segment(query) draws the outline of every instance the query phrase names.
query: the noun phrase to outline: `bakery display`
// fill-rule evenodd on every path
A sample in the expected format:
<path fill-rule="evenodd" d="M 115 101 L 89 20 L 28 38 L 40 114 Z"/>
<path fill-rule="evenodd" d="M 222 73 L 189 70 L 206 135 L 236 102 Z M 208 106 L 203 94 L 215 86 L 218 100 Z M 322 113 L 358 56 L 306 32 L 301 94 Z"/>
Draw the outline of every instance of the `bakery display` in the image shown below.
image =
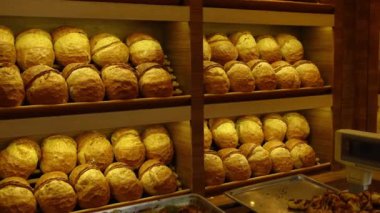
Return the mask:
<path fill-rule="evenodd" d="M 226 174 L 226 179 L 231 180 L 229 181 L 245 180 L 251 177 L 252 172 L 249 164 L 247 160 L 244 155 L 242 155 L 238 149 L 232 148 L 223 148 L 218 151 L 218 154 L 220 157 L 222 159 Z"/>
<path fill-rule="evenodd" d="M 264 138 L 264 133 L 262 128 L 262 124 L 259 118 L 256 116 L 250 115 L 252 116 L 242 116 L 237 119 L 236 124 L 236 128 L 240 144 L 251 143 L 253 143 L 259 145 L 263 144 Z"/>
<path fill-rule="evenodd" d="M 105 89 L 101 78 L 99 72 L 96 67 L 90 64 L 82 63 L 70 63 L 63 69 L 62 74 L 66 80 L 69 90 L 70 98 L 75 102 L 90 102 L 103 101 L 105 93 Z"/>
<path fill-rule="evenodd" d="M 263 124 L 264 137 L 266 141 L 275 140 L 283 141 L 287 132 L 287 126 L 283 119 L 281 115 L 276 113 L 272 113 L 264 116 L 262 120 Z"/>
<path fill-rule="evenodd" d="M 124 63 L 128 63 L 129 55 L 129 49 L 126 44 L 122 42 L 119 38 L 114 35 L 107 33 L 101 33 L 91 37 L 90 41 L 91 53 L 91 57 L 95 64 L 101 67 L 109 64 Z"/>
<path fill-rule="evenodd" d="M 204 157 L 204 161 L 205 181 L 206 186 L 219 185 L 223 183 L 224 183 L 226 174 L 225 175 L 225 171 L 222 159 L 219 157 L 217 152 L 212 150 L 205 150 Z"/>
<path fill-rule="evenodd" d="M 247 65 L 251 68 L 252 74 L 255 80 L 255 85 L 256 89 L 261 90 L 272 90 L 276 89 L 276 85 L 277 86 L 275 73 L 271 65 L 267 62 L 263 60 L 259 59 L 255 59 L 248 62 Z"/>
<path fill-rule="evenodd" d="M 0 26 L 0 67 L 5 66 L 10 66 L 11 64 L 15 64 L 16 60 L 16 56 L 15 41 L 14 36 L 12 30 L 5 26 L 1 25 Z"/>
<path fill-rule="evenodd" d="M 52 67 L 54 62 L 55 56 L 52 41 L 52 39 L 49 33 L 41 29 L 31 29 L 24 31 L 17 36 L 15 44 L 16 49 L 17 63 L 19 65 L 20 69 L 25 70 L 33 66 L 42 64 Z"/>
<path fill-rule="evenodd" d="M 300 77 L 301 81 L 301 87 L 322 87 L 324 83 L 324 82 L 321 76 L 318 68 L 315 64 L 310 61 L 305 60 L 302 60 L 295 62 L 293 66 L 294 66 L 298 73 Z"/>
<path fill-rule="evenodd" d="M 223 94 L 227 93 L 230 89 L 230 82 L 228 77 L 225 71 L 221 65 L 215 62 L 209 61 L 204 61 L 203 64 L 203 69 L 204 89 L 205 93 L 214 94 Z"/>
<path fill-rule="evenodd" d="M 303 59 L 304 51 L 302 43 L 294 36 L 286 33 L 281 33 L 276 36 L 276 40 L 279 46 L 280 46 L 280 49 L 283 59 L 292 64 L 295 62 Z"/>
<path fill-rule="evenodd" d="M 33 189 L 25 179 L 18 177 L 9 177 L 0 181 L 0 211 L 5 213 L 20 213 L 18 212 L 32 213 L 37 211 L 37 203 L 35 198 L 33 194 Z"/>
<path fill-rule="evenodd" d="M 210 149 L 210 148 L 212 144 L 212 134 L 209 128 L 206 120 L 205 120 L 203 125 L 204 133 L 204 148 L 205 150 Z"/>
<path fill-rule="evenodd" d="M 40 164 L 40 168 L 43 173 L 46 173 L 56 171 L 60 171 L 68 175 L 75 167 L 77 162 L 77 145 L 73 138 L 65 135 L 53 135 L 46 138 L 42 141 L 41 148 L 41 153 L 42 155 Z"/>
<path fill-rule="evenodd" d="M 231 42 L 225 34 L 217 33 L 216 34 L 212 34 L 207 36 L 207 42 L 209 43 L 211 50 L 211 61 L 213 61 L 222 65 L 223 65 L 229 61 L 236 60 L 238 57 L 238 52 L 236 48 Z"/>
<path fill-rule="evenodd" d="M 137 77 L 133 68 L 127 64 L 114 64 L 110 65 L 105 65 L 101 71 L 101 75 L 103 83 L 105 87 L 106 96 L 110 100 L 120 100 L 137 98 L 139 94 L 139 90 L 138 81 Z"/>
<path fill-rule="evenodd" d="M 209 61 L 210 59 L 211 61 L 211 48 L 206 39 L 204 35 L 203 37 L 203 60 Z"/>
<path fill-rule="evenodd" d="M 172 78 L 168 72 L 160 65 L 156 63 L 152 63 L 143 63 L 139 64 L 136 68 L 137 75 L 139 79 L 138 84 L 139 82 L 139 90 L 142 97 L 169 97 L 173 95 L 173 87 Z"/>
<path fill-rule="evenodd" d="M 172 170 L 157 159 L 151 159 L 143 163 L 138 172 L 139 179 L 143 186 L 145 192 L 150 195 L 160 195 L 175 192 L 177 189 L 177 180 L 176 176 Z"/>
<path fill-rule="evenodd" d="M 270 158 L 272 162 L 272 168 L 273 172 L 288 172 L 292 170 L 293 168 L 293 161 L 290 152 L 286 149 L 285 145 L 282 141 L 276 140 L 271 140 L 266 142 L 263 146 L 263 148 L 267 150 L 270 154 Z"/>
<path fill-rule="evenodd" d="M 39 146 L 36 141 L 29 138 L 24 137 L 20 138 L 14 140 L 4 149 L 0 152 L 0 177 L 5 178 L 14 176 L 21 177 L 26 179 L 37 169 L 37 165 L 41 157 L 41 152 Z"/>
<path fill-rule="evenodd" d="M 261 35 L 263 36 L 258 36 L 256 42 L 257 40 L 257 46 L 260 54 L 260 58 L 269 62 L 270 63 L 277 61 L 282 59 L 281 50 L 280 52 L 280 47 L 276 41 L 273 36 L 269 35 Z"/>
<path fill-rule="evenodd" d="M 20 72 L 17 66 L 15 65 L 10 65 L 8 66 L 0 67 L 0 107 L 9 107 L 20 106 L 24 100 L 25 94 L 23 81 L 21 77 Z"/>
<path fill-rule="evenodd" d="M 298 73 L 295 68 L 286 62 L 284 61 L 277 61 L 272 64 L 275 73 L 277 85 L 278 90 L 279 89 L 296 89 L 300 88 L 301 84 L 301 81 Z"/>
<path fill-rule="evenodd" d="M 69 177 L 70 184 L 73 186 L 77 194 L 77 198 L 79 206 L 84 209 L 89 208 L 93 208 L 102 206 L 108 204 L 110 197 L 110 188 L 106 179 L 103 174 L 96 166 L 88 164 L 83 164 L 76 167 L 71 173 Z"/>
<path fill-rule="evenodd" d="M 113 152 L 112 147 L 109 140 L 107 139 L 105 135 L 99 132 L 95 131 L 89 131 L 79 134 L 76 139 L 78 146 L 78 160 L 79 164 L 91 164 L 95 166 L 100 170 L 103 171 L 107 168 L 107 166 L 113 162 Z"/>
<path fill-rule="evenodd" d="M 73 187 L 69 184 L 68 176 L 62 172 L 56 171 L 54 172 L 50 172 L 43 175 L 36 182 L 34 191 L 34 195 L 37 201 L 42 212 L 47 213 L 65 212 L 69 212 L 73 211 L 76 205 L 77 201 L 77 197 Z"/>
<path fill-rule="evenodd" d="M 308 145 L 306 141 L 298 139 L 289 139 L 285 144 L 287 149 L 290 151 L 291 156 L 295 168 L 300 168 L 305 167 L 312 166 L 316 164 L 316 154 L 312 147 Z"/>
<path fill-rule="evenodd" d="M 162 48 L 160 44 L 155 38 L 150 35 L 143 33 L 133 33 L 127 37 L 127 41 L 126 42 L 129 48 L 129 54 L 131 63 L 136 66 L 145 63 L 150 62 L 154 62 L 159 64 L 163 64 L 164 60 L 164 53 Z"/>
<path fill-rule="evenodd" d="M 248 31 L 239 31 L 241 32 L 236 32 L 230 35 L 229 38 L 238 51 L 238 59 L 244 62 L 248 62 L 252 60 L 260 58 L 259 57 L 259 52 L 258 47 L 256 43 L 256 41 L 252 34 Z"/>
<path fill-rule="evenodd" d="M 290 113 L 286 113 L 283 115 L 283 119 L 287 125 L 287 130 L 286 135 L 287 139 L 297 139 L 306 140 L 310 133 L 310 127 L 305 117 L 301 114 L 297 112 L 288 112 Z"/>
<path fill-rule="evenodd" d="M 237 147 L 238 143 L 238 135 L 236 130 L 234 121 L 232 119 L 228 118 L 217 118 L 213 119 L 209 119 L 209 125 L 212 135 L 213 140 L 218 147 L 221 148 L 233 148 Z"/>
<path fill-rule="evenodd" d="M 174 148 L 169 134 L 165 127 L 162 125 L 154 125 L 147 127 L 143 132 L 141 137 L 143 142 L 146 149 L 146 158 L 149 159 L 156 159 L 164 163 L 165 164 L 169 164 L 172 160 L 174 152 Z"/>
<path fill-rule="evenodd" d="M 116 200 L 120 202 L 134 200 L 141 198 L 143 193 L 143 188 L 141 182 L 137 178 L 135 174 L 129 167 L 127 164 L 120 162 L 111 163 L 107 168 L 104 173 L 110 187 L 111 194 Z"/>
<path fill-rule="evenodd" d="M 68 88 L 65 80 L 63 76 L 55 69 L 46 65 L 37 65 L 27 69 L 21 74 L 25 88 L 26 94 L 26 98 L 29 104 L 60 104 L 67 103 L 68 99 Z"/>
<path fill-rule="evenodd" d="M 253 176 L 261 176 L 266 175 L 270 173 L 272 168 L 272 161 L 269 152 L 260 145 L 253 143 L 244 143 L 246 144 L 242 144 L 239 148 L 239 151 L 246 157 L 250 166 L 252 173 Z"/>
<path fill-rule="evenodd" d="M 122 128 L 117 130 L 112 134 L 111 139 L 114 154 L 117 161 L 125 163 L 129 168 L 133 170 L 139 168 L 145 160 L 145 151 L 146 153 L 145 147 L 140 138 L 139 133 L 136 129 L 130 128 Z"/>
<path fill-rule="evenodd" d="M 229 79 L 231 92 L 251 92 L 254 90 L 255 86 L 255 80 L 252 74 L 250 67 L 245 64 L 245 63 L 237 61 L 230 61 L 225 64 L 224 69 Z"/>
<path fill-rule="evenodd" d="M 56 60 L 59 64 L 65 66 L 71 63 L 88 63 L 91 61 L 91 57 L 90 50 L 91 50 L 89 40 L 85 31 L 79 28 L 68 26 L 61 26 L 52 31 L 52 35 L 55 54 Z"/>

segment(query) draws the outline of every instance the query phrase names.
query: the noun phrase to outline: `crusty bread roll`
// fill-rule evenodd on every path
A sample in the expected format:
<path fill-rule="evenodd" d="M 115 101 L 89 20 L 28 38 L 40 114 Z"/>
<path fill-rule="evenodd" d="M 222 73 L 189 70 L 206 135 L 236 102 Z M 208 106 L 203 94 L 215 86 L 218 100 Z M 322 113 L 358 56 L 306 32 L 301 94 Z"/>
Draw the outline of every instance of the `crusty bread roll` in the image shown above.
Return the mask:
<path fill-rule="evenodd" d="M 272 68 L 275 69 L 279 67 L 290 65 L 290 63 L 286 61 L 282 60 L 278 60 L 280 61 L 276 61 L 272 63 L 271 64 Z"/>
<path fill-rule="evenodd" d="M 286 61 L 292 64 L 293 63 L 303 58 L 304 52 L 302 44 L 295 36 L 289 34 L 283 33 L 281 33 L 276 36 L 276 40 L 280 47 L 280 50 L 283 57 Z"/>
<path fill-rule="evenodd" d="M 144 144 L 146 149 L 146 158 L 149 159 L 157 159 L 159 160 L 165 164 L 169 164 L 172 160 L 174 152 L 174 150 L 172 142 L 169 134 L 165 127 L 162 125 L 153 125 L 148 127 L 143 131 L 142 138 Z"/>
<path fill-rule="evenodd" d="M 79 134 L 76 138 L 78 145 L 78 160 L 79 164 L 92 164 L 96 166 L 99 170 L 104 171 L 108 165 L 113 162 L 113 152 L 112 147 L 110 143 L 104 134 L 94 131 L 89 131 Z"/>
<path fill-rule="evenodd" d="M 257 45 L 260 55 L 261 59 L 268 61 L 270 63 L 280 60 L 281 60 L 282 56 L 281 53 L 280 48 L 275 39 L 270 35 L 264 35 L 257 37 Z"/>
<path fill-rule="evenodd" d="M 230 88 L 230 82 L 226 73 L 221 65 L 217 63 L 210 61 L 204 61 L 203 64 L 203 69 L 204 89 L 205 93 L 214 94 L 224 94 L 228 92 Z"/>
<path fill-rule="evenodd" d="M 105 66 L 104 66 L 101 72 L 101 76 L 105 87 L 106 94 L 109 100 L 115 100 L 130 99 L 137 98 L 139 93 L 138 80 L 135 73 L 133 68 L 127 64 L 114 64 Z"/>
<path fill-rule="evenodd" d="M 298 61 L 293 65 L 296 69 L 300 77 L 301 81 L 301 87 L 322 87 L 324 83 L 324 82 L 321 76 L 318 68 L 315 64 L 310 61 L 303 60 L 299 60 L 301 61 Z"/>
<path fill-rule="evenodd" d="M 141 182 L 143 186 L 145 192 L 150 195 L 158 195 L 170 193 L 177 191 L 177 180 L 176 176 L 172 170 L 157 159 L 151 159 L 143 163 L 139 170 L 138 175 Z"/>
<path fill-rule="evenodd" d="M 27 70 L 22 73 L 22 77 L 26 92 L 26 97 L 29 104 L 58 104 L 67 103 L 68 99 L 68 89 L 67 84 L 63 76 L 56 70 L 48 66 L 44 65 L 37 65 L 27 69 Z"/>
<path fill-rule="evenodd" d="M 212 150 L 206 150 L 204 154 L 204 162 L 205 178 L 206 186 L 219 185 L 225 182 L 225 172 L 223 162 L 216 152 Z"/>
<path fill-rule="evenodd" d="M 252 60 L 247 63 L 247 65 L 251 68 L 252 74 L 255 80 L 255 87 L 259 90 L 274 90 L 276 87 L 276 78 L 275 73 L 271 65 L 265 61 L 263 60 L 258 59 L 256 60 Z"/>
<path fill-rule="evenodd" d="M 17 66 L 15 65 L 8 65 L 10 66 L 0 67 L 0 107 L 9 107 L 20 106 L 24 100 L 25 94 L 23 81 L 21 77 L 20 72 Z"/>
<path fill-rule="evenodd" d="M 283 141 L 285 137 L 287 130 L 287 126 L 283 119 L 281 115 L 274 113 L 272 113 L 265 116 L 264 115 L 263 121 L 263 125 L 264 137 L 266 141 L 275 140 Z"/>
<path fill-rule="evenodd" d="M 38 162 L 41 157 L 41 152 L 39 147 L 37 143 L 33 140 L 29 138 L 19 138 L 12 141 L 5 149 L 0 152 L 0 177 L 3 178 L 15 176 L 21 177 L 26 179 L 36 170 Z"/>
<path fill-rule="evenodd" d="M 17 36 L 15 44 L 17 56 L 17 63 L 22 70 L 26 70 L 26 69 L 35 65 L 43 64 L 49 66 L 53 66 L 55 58 L 51 35 L 49 33 L 41 29 L 30 29 L 23 32 Z"/>
<path fill-rule="evenodd" d="M 172 79 L 169 73 L 160 65 L 156 63 L 143 63 L 136 67 L 137 74 L 139 78 L 139 91 L 143 97 L 168 97 L 173 95 L 173 86 Z"/>
<path fill-rule="evenodd" d="M 93 208 L 102 206 L 108 204 L 110 197 L 110 189 L 107 180 L 101 171 L 93 165 L 87 164 L 83 164 L 76 167 L 71 173 L 69 177 L 70 184 L 73 186 L 77 194 L 78 202 L 79 206 L 84 209 L 89 208 Z"/>
<path fill-rule="evenodd" d="M 252 34 L 248 31 L 242 31 L 240 32 L 236 32 L 230 35 L 229 37 L 231 41 L 236 48 L 238 52 L 238 59 L 244 62 L 247 62 L 259 58 L 259 52 L 255 39 Z"/>
<path fill-rule="evenodd" d="M 133 170 L 139 168 L 145 160 L 145 151 L 146 153 L 145 147 L 140 138 L 139 133 L 136 129 L 130 128 L 122 128 L 117 130 L 112 134 L 111 139 L 114 154 L 117 161 L 125 163 L 127 166 Z"/>
<path fill-rule="evenodd" d="M 278 66 L 277 67 L 273 67 L 276 76 L 277 88 L 280 89 L 295 89 L 300 88 L 301 85 L 301 81 L 298 73 L 294 67 L 290 65 L 286 65 L 283 63 L 284 65 L 279 65 L 281 61 L 279 61 L 273 66 Z"/>
<path fill-rule="evenodd" d="M 9 177 L 0 181 L 0 211 L 6 213 L 33 213 L 37 211 L 37 203 L 35 198 L 33 195 L 33 190 L 25 179 L 18 177 Z"/>
<path fill-rule="evenodd" d="M 241 154 L 239 150 L 235 148 L 225 148 L 219 150 L 218 153 L 223 162 L 226 174 L 226 178 L 231 181 L 241 180 L 245 180 L 251 177 L 252 172 L 249 164 L 245 156 Z"/>
<path fill-rule="evenodd" d="M 91 53 L 92 60 L 98 65 L 102 67 L 108 64 L 123 63 L 128 63 L 129 55 L 129 50 L 125 43 L 124 43 L 117 37 L 111 34 L 107 33 L 101 33 L 94 36 L 90 39 Z"/>
<path fill-rule="evenodd" d="M 62 73 L 63 77 L 65 78 L 69 88 L 70 98 L 75 102 L 90 102 L 103 101 L 105 93 L 105 88 L 104 86 L 98 70 L 97 71 L 96 67 L 90 64 L 80 63 L 72 63 L 67 65 L 64 69 Z"/>
<path fill-rule="evenodd" d="M 130 35 L 129 35 L 126 42 L 129 48 L 130 60 L 135 66 L 136 66 L 143 63 L 150 62 L 154 62 L 162 65 L 164 61 L 164 53 L 162 48 L 159 42 L 154 38 L 150 35 L 142 33 L 134 33 Z"/>
<path fill-rule="evenodd" d="M 306 141 L 298 139 L 289 139 L 285 144 L 287 149 L 290 151 L 291 156 L 295 168 L 299 168 L 311 166 L 315 165 L 316 161 L 316 154 L 313 148 L 309 145 L 308 145 Z"/>
<path fill-rule="evenodd" d="M 240 152 L 246 157 L 251 168 L 251 169 L 253 176 L 261 176 L 266 175 L 270 173 L 272 168 L 272 163 L 269 152 L 261 146 L 254 143 L 245 143 L 239 147 Z"/>
<path fill-rule="evenodd" d="M 65 212 L 69 212 L 73 211 L 76 205 L 77 199 L 76 193 L 73 188 L 69 182 L 68 177 L 65 173 L 59 171 L 51 172 L 42 175 L 37 181 L 35 187 L 34 194 L 43 213 L 48 213 Z"/>
<path fill-rule="evenodd" d="M 211 50 L 211 60 L 222 65 L 223 65 L 229 61 L 238 59 L 238 52 L 236 48 L 231 42 L 226 35 L 218 33 L 215 34 L 209 35 L 207 37 L 207 42 L 209 43 Z"/>
<path fill-rule="evenodd" d="M 230 88 L 232 92 L 251 92 L 254 90 L 255 86 L 255 80 L 249 66 L 242 62 L 236 61 L 230 61 L 225 64 L 224 69 L 229 79 L 230 83 Z"/>
<path fill-rule="evenodd" d="M 207 150 L 205 149 L 210 149 L 210 148 L 212 144 L 212 134 L 209 128 L 206 119 L 204 122 L 204 149 Z"/>
<path fill-rule="evenodd" d="M 15 64 L 16 60 L 16 56 L 15 41 L 14 36 L 12 30 L 5 26 L 0 25 L 0 67 L 5 66 L 10 66 L 11 64 Z"/>
<path fill-rule="evenodd" d="M 270 157 L 272 162 L 272 168 L 273 172 L 288 172 L 292 170 L 293 168 L 293 161 L 290 152 L 285 148 L 285 144 L 281 141 L 277 140 L 273 140 L 266 142 L 263 147 L 265 149 L 270 153 Z"/>
<path fill-rule="evenodd" d="M 239 139 L 239 142 L 242 144 L 249 143 L 253 143 L 259 145 L 263 144 L 264 138 L 264 134 L 262 128 L 262 124 L 260 120 L 257 116 L 241 116 L 243 117 L 238 118 L 236 122 L 236 128 Z"/>
<path fill-rule="evenodd" d="M 41 157 L 40 168 L 44 174 L 45 173 L 56 171 L 60 171 L 66 173 L 64 174 L 68 174 L 75 168 L 77 161 L 77 145 L 75 141 L 71 137 L 64 135 L 53 135 L 44 139 L 41 146 L 42 158 Z"/>
<path fill-rule="evenodd" d="M 287 139 L 297 139 L 306 140 L 310 133 L 310 128 L 308 123 L 305 117 L 299 113 L 295 112 L 291 112 L 283 115 L 283 119 L 287 125 L 287 131 L 286 135 Z"/>
<path fill-rule="evenodd" d="M 118 201 L 120 202 L 134 200 L 141 198 L 143 193 L 143 186 L 137 178 L 134 172 L 129 168 L 127 164 L 120 162 L 111 163 L 107 168 L 104 173 L 110 187 L 112 196 Z"/>
<path fill-rule="evenodd" d="M 210 59 L 211 61 L 211 48 L 206 39 L 204 35 L 203 37 L 203 60 L 209 61 Z"/>
<path fill-rule="evenodd" d="M 238 135 L 235 126 L 235 124 L 233 120 L 229 118 L 215 118 L 213 119 L 209 119 L 209 126 L 212 133 L 212 136 L 215 143 L 219 148 L 233 148 L 237 147 L 238 143 Z"/>
<path fill-rule="evenodd" d="M 66 26 L 62 26 L 55 29 L 52 33 L 55 54 L 56 60 L 61 65 L 65 66 L 71 63 L 88 63 L 91 61 L 91 57 L 90 50 L 91 50 L 89 40 L 84 30 L 74 27 Z"/>

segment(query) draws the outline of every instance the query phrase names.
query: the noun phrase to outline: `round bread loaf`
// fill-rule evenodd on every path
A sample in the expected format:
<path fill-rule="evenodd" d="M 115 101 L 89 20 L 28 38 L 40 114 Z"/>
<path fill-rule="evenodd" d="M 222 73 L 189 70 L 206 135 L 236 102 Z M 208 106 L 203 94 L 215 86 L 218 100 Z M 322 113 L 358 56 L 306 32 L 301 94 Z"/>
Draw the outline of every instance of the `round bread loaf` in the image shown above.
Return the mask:
<path fill-rule="evenodd" d="M 222 160 L 225 169 L 226 175 L 227 180 L 234 181 L 241 180 L 245 180 L 251 177 L 252 172 L 249 164 L 245 156 L 240 153 L 240 151 L 234 148 L 225 148 L 220 150 L 219 149 L 218 154 Z"/>
<path fill-rule="evenodd" d="M 143 132 L 142 136 L 142 140 L 145 146 L 146 150 L 146 158 L 149 159 L 157 159 L 165 164 L 169 164 L 172 160 L 174 152 L 174 150 L 172 142 L 168 132 L 164 126 L 162 125 L 154 125 L 147 127 Z"/>
<path fill-rule="evenodd" d="M 203 64 L 203 69 L 204 89 L 205 93 L 214 94 L 224 94 L 228 92 L 230 88 L 230 82 L 226 73 L 221 65 L 211 61 L 204 61 Z"/>
<path fill-rule="evenodd" d="M 280 48 L 275 39 L 270 35 L 264 35 L 257 37 L 257 45 L 261 58 L 262 59 L 267 61 L 270 63 L 277 61 L 282 59 Z"/>
<path fill-rule="evenodd" d="M 223 65 L 229 61 L 236 60 L 238 57 L 238 52 L 236 48 L 231 42 L 226 35 L 218 33 L 207 36 L 207 42 L 209 43 L 211 50 L 211 60 L 222 65 Z"/>
<path fill-rule="evenodd" d="M 30 29 L 23 32 L 16 37 L 16 42 L 15 44 L 17 56 L 17 63 L 22 70 L 25 70 L 33 66 L 42 64 L 52 67 L 55 59 L 51 35 L 49 33 L 41 29 Z"/>
<path fill-rule="evenodd" d="M 253 176 L 261 176 L 266 175 L 270 173 L 272 168 L 272 163 L 269 152 L 262 147 L 262 146 L 252 143 L 245 143 L 239 147 L 240 152 L 246 157 L 250 166 Z"/>
<path fill-rule="evenodd" d="M 238 51 L 238 58 L 239 60 L 244 62 L 248 62 L 252 60 L 260 58 L 259 57 L 259 52 L 255 39 L 252 34 L 248 31 L 242 31 L 240 32 L 236 32 L 230 35 L 229 38 Z"/>
<path fill-rule="evenodd" d="M 251 68 L 252 74 L 255 80 L 255 85 L 256 89 L 261 90 L 272 90 L 276 89 L 276 78 L 275 73 L 271 65 L 265 61 L 264 60 L 256 59 L 257 60 L 252 60 L 247 63 L 247 65 Z"/>
<path fill-rule="evenodd" d="M 142 185 L 138 179 L 133 171 L 129 168 L 127 164 L 120 162 L 111 163 L 107 168 L 104 173 L 110 187 L 111 193 L 114 198 L 119 202 L 135 200 L 141 198 L 143 193 L 143 189 Z"/>
<path fill-rule="evenodd" d="M 298 61 L 293 65 L 296 69 L 300 77 L 301 81 L 301 87 L 322 87 L 324 83 L 324 82 L 320 74 L 318 67 L 313 63 L 311 61 L 301 60 L 302 61 Z"/>
<path fill-rule="evenodd" d="M 1 25 L 0 26 L 0 67 L 5 66 L 9 66 L 16 63 L 16 56 L 15 41 L 14 36 L 12 30 L 5 26 Z"/>
<path fill-rule="evenodd" d="M 70 184 L 67 175 L 62 172 L 57 171 L 53 172 L 50 172 L 43 175 L 37 180 L 35 187 L 34 194 L 37 201 L 43 213 L 48 213 L 65 212 L 69 212 L 73 211 L 76 205 L 77 199 L 76 193 L 73 188 Z"/>
<path fill-rule="evenodd" d="M 209 61 L 210 59 L 211 61 L 211 48 L 206 39 L 204 35 L 203 37 L 203 60 Z"/>
<path fill-rule="evenodd" d="M 204 126 L 203 124 L 204 130 L 204 148 L 205 150 L 210 149 L 210 148 L 212 144 L 212 134 L 207 124 L 207 121 L 204 121 Z"/>
<path fill-rule="evenodd" d="M 260 120 L 257 116 L 241 116 L 243 117 L 238 118 L 236 122 L 236 128 L 239 139 L 239 142 L 242 144 L 249 143 L 253 143 L 259 145 L 263 144 L 264 138 L 264 134 L 262 128 L 262 124 Z"/>
<path fill-rule="evenodd" d="M 295 112 L 292 112 L 284 114 L 283 118 L 285 122 L 287 125 L 287 131 L 286 135 L 287 139 L 297 139 L 306 140 L 310 133 L 310 128 L 308 123 L 305 117 L 299 113 Z"/>
<path fill-rule="evenodd" d="M 273 172 L 288 172 L 292 170 L 293 168 L 293 161 L 290 152 L 285 148 L 285 144 L 281 141 L 277 140 L 273 140 L 266 142 L 263 147 L 265 149 L 270 153 L 270 157 L 272 162 L 272 168 Z"/>
<path fill-rule="evenodd" d="M 295 68 L 286 62 L 284 61 L 278 61 L 272 64 L 276 76 L 277 88 L 280 89 L 296 89 L 300 88 L 301 84 L 301 81 L 298 73 Z"/>
<path fill-rule="evenodd" d="M 164 53 L 162 48 L 159 42 L 154 38 L 150 35 L 142 33 L 134 33 L 129 36 L 128 37 L 126 42 L 129 48 L 130 60 L 134 66 L 149 62 L 154 62 L 162 65 L 164 61 Z"/>
<path fill-rule="evenodd" d="M 308 145 L 306 141 L 298 139 L 289 139 L 285 144 L 287 149 L 290 151 L 291 157 L 295 168 L 299 168 L 312 166 L 315 165 L 316 161 L 316 154 L 313 148 L 309 145 Z"/>
<path fill-rule="evenodd" d="M 280 50 L 283 57 L 286 61 L 292 64 L 297 61 L 301 60 L 303 58 L 304 52 L 302 43 L 294 36 L 286 33 L 281 33 L 276 36 L 276 40 L 280 47 Z"/>
<path fill-rule="evenodd" d="M 17 66 L 15 65 L 8 65 L 10 66 L 0 67 L 0 107 L 9 107 L 20 106 L 24 100 L 25 94 L 23 81 L 21 77 L 20 72 Z"/>
<path fill-rule="evenodd" d="M 236 130 L 234 121 L 232 119 L 226 118 L 216 118 L 214 119 L 210 119 L 209 121 L 210 131 L 211 129 L 213 139 L 216 145 L 220 148 L 234 148 L 238 146 L 238 135 Z"/>
<path fill-rule="evenodd" d="M 225 64 L 224 69 L 225 70 L 230 82 L 230 88 L 232 92 L 252 92 L 255 88 L 255 80 L 249 66 L 242 62 L 236 61 L 230 61 Z"/>
<path fill-rule="evenodd" d="M 272 113 L 265 116 L 264 115 L 263 121 L 263 125 L 264 137 L 266 141 L 275 140 L 283 141 L 285 137 L 287 130 L 287 126 L 283 119 L 281 115 L 274 113 Z"/>
<path fill-rule="evenodd" d="M 129 55 L 129 50 L 126 44 L 122 42 L 119 38 L 111 34 L 105 33 L 101 33 L 94 36 L 90 39 L 91 53 L 92 60 L 98 65 L 102 67 L 109 64 L 124 63 L 128 63 Z"/>
<path fill-rule="evenodd" d="M 20 213 L 18 212 L 27 213 L 32 213 L 37 211 L 37 203 L 35 198 L 33 194 L 33 190 L 25 179 L 18 177 L 9 177 L 0 181 L 0 211 L 6 213 Z"/>
<path fill-rule="evenodd" d="M 223 162 L 216 152 L 211 150 L 206 150 L 204 154 L 204 162 L 205 178 L 206 186 L 219 185 L 225 182 L 225 171 L 224 167 Z"/>

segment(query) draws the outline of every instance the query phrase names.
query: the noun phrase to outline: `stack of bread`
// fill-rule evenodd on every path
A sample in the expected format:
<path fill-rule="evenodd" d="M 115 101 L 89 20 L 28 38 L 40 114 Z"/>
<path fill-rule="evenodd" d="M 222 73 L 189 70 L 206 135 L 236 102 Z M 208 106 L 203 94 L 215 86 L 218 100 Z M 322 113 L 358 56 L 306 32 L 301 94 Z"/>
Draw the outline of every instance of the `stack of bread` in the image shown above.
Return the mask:
<path fill-rule="evenodd" d="M 275 37 L 268 35 L 263 35 L 255 37 L 248 31 L 240 31 L 230 34 L 228 38 L 227 35 L 220 33 L 211 34 L 203 38 L 204 81 L 204 92 L 208 94 L 224 94 L 230 92 L 251 92 L 255 90 L 296 89 L 302 87 L 319 87 L 323 86 L 324 82 L 316 65 L 310 61 L 304 60 L 304 51 L 302 43 L 294 36 L 286 33 L 279 34 Z"/>
<path fill-rule="evenodd" d="M 152 125 L 140 131 L 134 128 L 123 128 L 115 130 L 109 137 L 99 131 L 89 131 L 81 133 L 74 138 L 66 135 L 52 135 L 43 139 L 40 144 L 34 139 L 25 137 L 13 140 L 7 147 L 0 152 L 0 211 L 9 212 L 15 208 L 23 212 L 34 212 L 39 208 L 43 212 L 69 212 L 78 207 L 82 209 L 93 208 L 108 204 L 112 200 L 119 202 L 136 200 L 148 195 L 160 195 L 174 192 L 180 188 L 180 183 L 172 165 L 174 150 L 173 143 L 167 130 L 163 125 Z M 42 175 L 36 182 L 33 189 L 27 180 L 39 168 Z"/>
<path fill-rule="evenodd" d="M 204 123 L 204 166 L 207 186 L 221 184 L 225 181 L 245 180 L 251 177 L 261 176 L 279 172 L 288 172 L 294 169 L 312 166 L 317 163 L 316 154 L 312 147 L 307 142 L 310 132 L 310 127 L 305 117 L 301 114 L 297 112 L 289 112 L 282 115 L 275 113 L 263 115 L 261 119 L 257 116 L 252 115 L 235 118 L 218 118 L 210 119 Z"/>
<path fill-rule="evenodd" d="M 182 94 L 170 63 L 159 42 L 153 36 L 143 33 L 133 33 L 128 36 L 125 43 L 116 36 L 109 33 L 99 33 L 89 38 L 84 30 L 76 27 L 66 26 L 58 27 L 50 33 L 42 29 L 29 29 L 22 32 L 15 37 L 11 29 L 0 25 L 0 107 L 12 107 L 24 104 L 61 104 L 69 102 L 94 102 L 106 100 L 122 100 L 143 97 L 166 97 Z"/>

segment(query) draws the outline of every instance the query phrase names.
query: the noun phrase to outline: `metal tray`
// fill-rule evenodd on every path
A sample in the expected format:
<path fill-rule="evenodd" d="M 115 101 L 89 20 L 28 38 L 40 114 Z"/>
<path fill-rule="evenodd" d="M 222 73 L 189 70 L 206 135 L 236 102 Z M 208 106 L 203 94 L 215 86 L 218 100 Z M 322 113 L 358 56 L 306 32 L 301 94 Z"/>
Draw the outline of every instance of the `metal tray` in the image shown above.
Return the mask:
<path fill-rule="evenodd" d="M 287 177 L 269 181 L 227 191 L 225 194 L 238 202 L 256 212 L 263 213 L 270 213 L 274 212 L 278 213 L 287 212 L 293 212 L 288 209 L 287 201 L 292 198 L 299 199 L 311 199 L 314 195 L 318 195 L 322 194 L 328 190 L 335 191 L 339 191 L 332 187 L 314 180 L 304 175 L 295 175 Z"/>
<path fill-rule="evenodd" d="M 192 193 L 190 194 L 184 195 L 167 198 L 156 200 L 138 204 L 117 208 L 100 211 L 96 211 L 99 213 L 162 213 L 178 213 L 181 207 L 190 206 L 188 205 L 194 206 L 200 209 L 202 213 L 223 213 L 225 212 L 218 208 L 203 197 L 197 194 Z"/>

